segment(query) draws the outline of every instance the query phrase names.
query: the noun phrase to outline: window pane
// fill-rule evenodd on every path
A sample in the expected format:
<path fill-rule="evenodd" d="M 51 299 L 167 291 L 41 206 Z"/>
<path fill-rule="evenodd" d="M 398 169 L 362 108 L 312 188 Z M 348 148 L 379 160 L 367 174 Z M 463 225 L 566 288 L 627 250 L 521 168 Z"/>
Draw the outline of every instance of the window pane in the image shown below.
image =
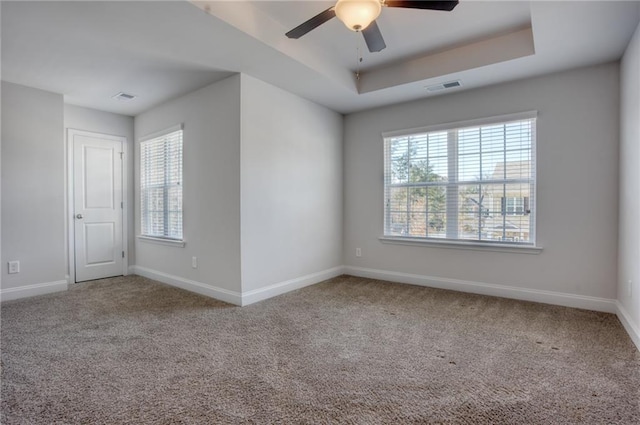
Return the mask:
<path fill-rule="evenodd" d="M 147 229 L 148 235 L 153 236 L 162 236 L 164 232 L 163 233 L 164 225 L 164 216 L 163 211 L 148 211 L 147 217 L 148 219 Z"/>
<path fill-rule="evenodd" d="M 413 187 L 409 189 L 409 197 L 410 195 L 409 210 L 412 212 L 420 212 L 425 213 L 427 206 L 427 198 L 426 194 L 427 190 L 425 187 Z"/>
<path fill-rule="evenodd" d="M 482 202 L 481 185 L 461 185 L 458 189 L 458 238 L 463 239 L 479 239 L 479 221 Z"/>
<path fill-rule="evenodd" d="M 408 193 L 407 188 L 403 187 L 394 187 L 389 189 L 389 195 L 387 203 L 388 207 L 391 212 L 398 212 L 402 211 L 406 212 L 407 207 Z"/>
<path fill-rule="evenodd" d="M 448 181 L 448 132 L 436 132 L 428 135 L 428 162 L 432 176 L 431 181 Z"/>
<path fill-rule="evenodd" d="M 428 236 L 436 238 L 446 238 L 446 213 L 442 212 L 432 213 L 430 212 L 428 215 Z"/>
<path fill-rule="evenodd" d="M 458 159 L 458 181 L 478 181 L 480 178 L 480 155 L 474 154 L 472 155 L 460 155 Z"/>
<path fill-rule="evenodd" d="M 422 159 L 416 160 L 415 159 L 411 161 L 410 170 L 410 176 L 409 181 L 412 183 L 422 182 L 426 182 L 430 181 L 434 177 L 431 171 L 431 168 L 428 163 L 426 158 Z"/>
<path fill-rule="evenodd" d="M 531 161 L 527 160 L 515 159 L 510 159 L 505 163 L 506 173 L 506 179 L 510 180 L 519 179 L 528 179 L 532 178 Z M 522 154 L 522 151 L 517 152 Z"/>
<path fill-rule="evenodd" d="M 428 150 L 427 146 L 427 142 L 428 138 L 426 134 L 419 135 L 409 136 L 409 153 L 411 159 L 426 159 Z"/>
<path fill-rule="evenodd" d="M 141 229 L 143 235 L 179 239 L 183 238 L 182 217 L 182 130 L 177 130 L 152 139 L 141 142 L 140 146 L 141 216 Z"/>
<path fill-rule="evenodd" d="M 494 152 L 482 153 L 482 168 L 483 180 L 504 180 L 504 166 L 503 168 L 505 152 L 503 151 L 492 151 Z"/>
<path fill-rule="evenodd" d="M 426 237 L 426 226 L 427 228 L 426 219 L 426 213 L 422 212 L 422 213 L 411 212 L 409 215 L 409 236 L 418 237 Z"/>
<path fill-rule="evenodd" d="M 457 131 L 458 139 L 458 151 L 459 155 L 467 155 L 474 154 L 476 155 L 480 153 L 480 128 L 467 128 L 465 129 L 461 129 Z"/>
<path fill-rule="evenodd" d="M 499 152 L 504 150 L 504 125 L 500 124 L 498 125 L 493 125 L 481 127 L 480 131 L 481 143 L 481 152 Z"/>
<path fill-rule="evenodd" d="M 408 222 L 406 213 L 392 212 L 390 215 L 390 220 L 389 225 L 388 234 L 394 236 L 399 236 L 408 235 Z"/>
<path fill-rule="evenodd" d="M 173 238 L 182 238 L 182 211 L 170 211 L 168 215 L 168 237 Z"/>
<path fill-rule="evenodd" d="M 434 186 L 427 188 L 428 211 L 433 213 L 440 212 L 446 212 L 446 186 Z"/>
<path fill-rule="evenodd" d="M 505 241 L 514 242 L 530 242 L 530 214 L 525 215 L 507 216 L 505 222 Z"/>
<path fill-rule="evenodd" d="M 534 148 L 535 118 L 516 121 L 419 133 L 385 140 L 387 154 L 385 158 L 385 191 L 387 198 L 385 213 L 386 233 L 416 237 L 509 243 L 533 243 L 535 178 Z"/>
<path fill-rule="evenodd" d="M 532 131 L 532 125 L 531 121 L 520 121 L 505 124 L 505 144 L 507 150 L 522 149 L 531 149 Z"/>
<path fill-rule="evenodd" d="M 498 241 L 503 240 L 504 228 L 504 216 L 503 212 L 504 206 L 504 196 L 505 184 L 484 184 L 481 186 L 482 198 L 482 212 L 479 218 L 480 236 L 481 240 Z"/>
<path fill-rule="evenodd" d="M 409 160 L 408 155 L 408 138 L 398 138 L 392 140 L 390 144 L 390 172 L 389 181 L 394 184 L 401 183 L 406 183 L 408 179 Z"/>

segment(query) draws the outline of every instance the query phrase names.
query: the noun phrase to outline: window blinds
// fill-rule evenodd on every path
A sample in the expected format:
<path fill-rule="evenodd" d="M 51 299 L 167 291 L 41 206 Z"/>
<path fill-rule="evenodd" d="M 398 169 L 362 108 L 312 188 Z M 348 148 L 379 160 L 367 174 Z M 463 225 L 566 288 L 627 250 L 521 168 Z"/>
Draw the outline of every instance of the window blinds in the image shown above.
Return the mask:
<path fill-rule="evenodd" d="M 534 223 L 535 211 L 535 114 L 531 113 L 528 117 L 493 121 L 488 120 L 481 124 L 439 127 L 435 130 L 425 130 L 385 137 L 385 212 L 384 235 L 390 237 L 492 242 L 533 245 L 535 241 Z"/>
<path fill-rule="evenodd" d="M 141 233 L 145 236 L 177 240 L 183 240 L 182 184 L 183 160 L 182 148 L 183 140 L 183 132 L 181 127 L 177 130 L 172 130 L 140 142 L 141 218 Z"/>

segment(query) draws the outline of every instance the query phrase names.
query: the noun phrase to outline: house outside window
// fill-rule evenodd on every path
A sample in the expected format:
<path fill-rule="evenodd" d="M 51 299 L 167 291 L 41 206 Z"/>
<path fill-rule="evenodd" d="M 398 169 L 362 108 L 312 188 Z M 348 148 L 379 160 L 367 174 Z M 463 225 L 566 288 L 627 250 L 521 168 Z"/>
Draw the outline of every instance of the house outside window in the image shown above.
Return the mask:
<path fill-rule="evenodd" d="M 481 120 L 384 134 L 385 163 L 384 206 L 384 238 L 436 241 L 461 241 L 469 243 L 492 243 L 526 245 L 535 245 L 535 135 L 536 113 L 532 112 Z"/>
<path fill-rule="evenodd" d="M 183 240 L 182 183 L 183 171 L 183 156 L 182 152 L 183 138 L 182 126 L 178 126 L 148 137 L 140 141 L 140 180 L 141 214 L 141 235 L 147 237 L 179 241 Z"/>

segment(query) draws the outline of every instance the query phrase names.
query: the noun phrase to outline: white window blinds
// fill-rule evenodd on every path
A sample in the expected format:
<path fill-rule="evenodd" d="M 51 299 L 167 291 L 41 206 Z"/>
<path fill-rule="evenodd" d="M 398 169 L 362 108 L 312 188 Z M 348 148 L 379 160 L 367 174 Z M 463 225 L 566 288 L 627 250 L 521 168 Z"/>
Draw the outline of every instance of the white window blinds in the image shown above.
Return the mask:
<path fill-rule="evenodd" d="M 430 239 L 535 245 L 535 112 L 513 116 L 484 120 L 479 124 L 461 123 L 410 132 L 385 136 L 384 235 L 388 237 L 419 239 Z"/>
<path fill-rule="evenodd" d="M 181 126 L 176 129 L 171 129 L 142 141 L 140 145 L 140 152 L 141 234 L 145 236 L 176 240 L 183 240 L 182 187 L 183 159 L 182 149 L 183 141 L 183 132 Z"/>

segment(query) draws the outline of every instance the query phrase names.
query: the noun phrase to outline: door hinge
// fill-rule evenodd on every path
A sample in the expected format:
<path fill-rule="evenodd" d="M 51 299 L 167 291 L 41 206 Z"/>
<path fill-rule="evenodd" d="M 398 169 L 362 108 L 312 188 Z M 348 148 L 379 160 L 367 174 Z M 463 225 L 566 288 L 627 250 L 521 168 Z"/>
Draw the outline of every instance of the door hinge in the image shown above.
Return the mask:
<path fill-rule="evenodd" d="M 121 202 L 121 209 L 123 209 L 123 202 Z"/>
<path fill-rule="evenodd" d="M 125 258 L 125 253 L 126 252 L 122 251 L 122 258 Z"/>
<path fill-rule="evenodd" d="M 124 152 L 120 152 L 120 158 L 123 159 Z"/>

